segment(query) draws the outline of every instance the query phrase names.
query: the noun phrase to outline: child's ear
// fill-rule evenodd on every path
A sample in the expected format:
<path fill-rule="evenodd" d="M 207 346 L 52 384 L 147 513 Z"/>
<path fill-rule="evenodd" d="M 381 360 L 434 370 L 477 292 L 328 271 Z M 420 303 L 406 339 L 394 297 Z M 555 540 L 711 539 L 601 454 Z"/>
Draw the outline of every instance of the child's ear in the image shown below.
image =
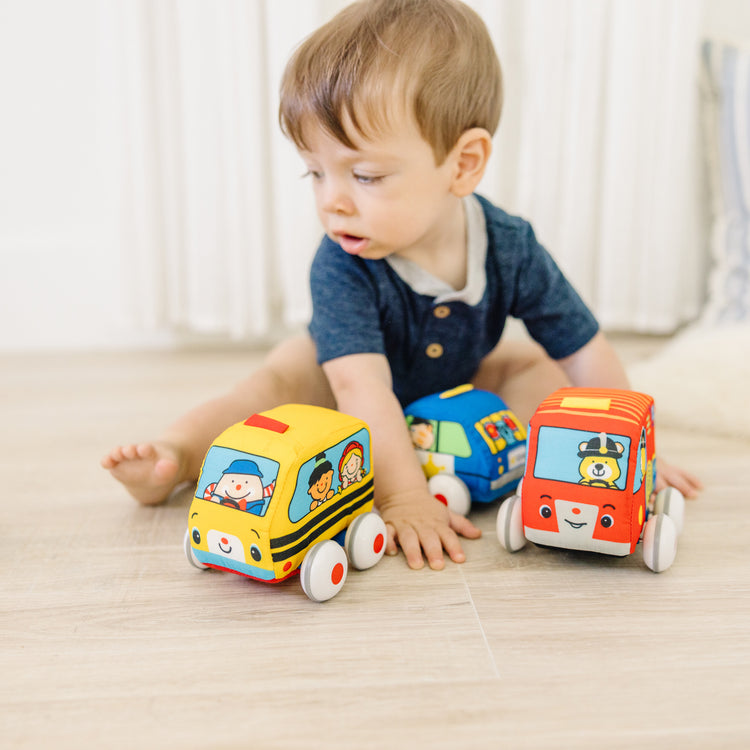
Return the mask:
<path fill-rule="evenodd" d="M 482 128 L 473 128 L 466 131 L 461 135 L 449 156 L 454 166 L 454 176 L 450 192 L 459 197 L 464 197 L 471 194 L 476 188 L 483 176 L 492 151 L 492 139 L 490 133 Z"/>

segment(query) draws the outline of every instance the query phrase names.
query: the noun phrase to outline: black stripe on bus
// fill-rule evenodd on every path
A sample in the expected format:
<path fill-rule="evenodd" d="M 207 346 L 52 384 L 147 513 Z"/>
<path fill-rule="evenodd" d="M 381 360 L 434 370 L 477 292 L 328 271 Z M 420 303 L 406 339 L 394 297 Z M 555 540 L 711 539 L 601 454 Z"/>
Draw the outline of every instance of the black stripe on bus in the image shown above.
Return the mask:
<path fill-rule="evenodd" d="M 344 518 L 352 514 L 358 509 L 367 503 L 372 499 L 374 492 L 372 492 L 362 497 L 353 504 L 348 506 L 335 515 L 329 515 L 325 517 L 325 522 L 320 525 L 309 533 L 308 536 L 302 539 L 294 546 L 276 552 L 272 552 L 272 561 L 276 563 L 292 557 L 307 548 L 320 535 L 332 527 Z"/>
<path fill-rule="evenodd" d="M 286 546 L 295 542 L 300 538 L 307 535 L 313 529 L 324 519 L 319 516 L 311 519 L 304 525 L 289 534 L 271 539 L 270 544 L 272 549 Z M 325 516 L 336 513 L 342 508 L 357 500 L 362 495 L 366 493 L 372 494 L 373 482 L 372 477 L 368 482 L 340 499 L 326 505 L 328 512 Z"/>

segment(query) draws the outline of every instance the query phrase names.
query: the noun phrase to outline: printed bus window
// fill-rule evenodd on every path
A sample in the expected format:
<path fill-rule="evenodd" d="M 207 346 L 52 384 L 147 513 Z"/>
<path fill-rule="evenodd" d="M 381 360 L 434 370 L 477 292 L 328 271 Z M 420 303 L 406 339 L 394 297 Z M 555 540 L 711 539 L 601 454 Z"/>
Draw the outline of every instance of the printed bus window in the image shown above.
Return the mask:
<path fill-rule="evenodd" d="M 278 475 L 279 463 L 270 459 L 219 446 L 212 446 L 207 454 L 201 476 L 201 486 L 197 486 L 196 497 L 258 516 L 264 516 L 270 504 Z"/>
<path fill-rule="evenodd" d="M 412 440 L 415 447 L 422 450 L 433 452 L 450 454 L 457 457 L 467 458 L 472 455 L 471 447 L 463 426 L 456 422 L 435 420 L 416 417 L 409 417 L 408 422 Z"/>
<path fill-rule="evenodd" d="M 371 469 L 369 462 L 370 450 L 369 433 L 363 428 L 350 437 L 317 454 L 302 465 L 299 471 L 295 491 L 289 506 L 289 520 L 296 524 L 314 510 L 341 495 L 360 483 Z"/>
<path fill-rule="evenodd" d="M 630 439 L 625 436 L 564 428 L 544 426 L 539 429 L 534 476 L 538 478 L 616 490 L 624 490 L 627 485 L 627 472 L 630 443 Z"/>

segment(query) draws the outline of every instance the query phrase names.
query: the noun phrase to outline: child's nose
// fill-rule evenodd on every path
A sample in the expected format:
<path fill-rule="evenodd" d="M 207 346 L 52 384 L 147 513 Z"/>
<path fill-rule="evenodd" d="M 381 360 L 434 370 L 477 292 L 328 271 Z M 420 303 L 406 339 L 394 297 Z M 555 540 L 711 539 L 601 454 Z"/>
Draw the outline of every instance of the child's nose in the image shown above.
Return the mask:
<path fill-rule="evenodd" d="M 340 182 L 330 179 L 323 188 L 323 194 L 321 203 L 323 210 L 329 213 L 343 215 L 347 215 L 353 213 L 353 203 L 348 193 Z"/>

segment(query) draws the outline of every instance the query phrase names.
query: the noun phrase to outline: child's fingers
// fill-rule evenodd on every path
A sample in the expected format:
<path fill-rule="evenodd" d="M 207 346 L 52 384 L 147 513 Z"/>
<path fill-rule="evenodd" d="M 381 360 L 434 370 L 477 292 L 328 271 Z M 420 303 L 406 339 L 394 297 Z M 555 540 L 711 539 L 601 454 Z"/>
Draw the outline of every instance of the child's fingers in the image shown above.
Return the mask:
<path fill-rule="evenodd" d="M 679 490 L 687 498 L 695 498 L 700 490 L 704 488 L 701 482 L 695 475 L 682 469 L 663 462 L 657 475 L 657 490 L 660 490 L 667 486 L 672 486 Z"/>
<path fill-rule="evenodd" d="M 450 528 L 456 533 L 466 538 L 475 539 L 481 537 L 482 531 L 477 527 L 467 518 L 461 515 L 451 512 L 450 515 Z"/>
<path fill-rule="evenodd" d="M 423 552 L 431 569 L 436 570 L 442 570 L 445 565 L 443 550 L 443 538 L 435 529 L 429 528 L 420 530 L 419 539 Z"/>
<path fill-rule="evenodd" d="M 398 554 L 398 547 L 395 529 L 392 523 L 386 523 L 387 534 L 387 538 L 385 554 L 392 556 Z"/>
<path fill-rule="evenodd" d="M 669 485 L 674 486 L 685 494 L 687 490 L 693 494 L 698 490 L 703 489 L 702 483 L 698 477 L 686 470 L 667 461 L 662 458 L 659 462 L 657 477 L 657 483 L 665 482 Z"/>
<path fill-rule="evenodd" d="M 416 528 L 409 526 L 401 530 L 398 539 L 410 568 L 419 569 L 424 566 L 423 555 L 432 570 L 442 570 L 445 566 L 445 552 L 453 562 L 460 563 L 464 562 L 466 558 L 459 539 L 455 532 L 445 525 L 437 528 L 427 526 Z"/>
<path fill-rule="evenodd" d="M 421 569 L 424 565 L 424 561 L 422 555 L 422 549 L 419 536 L 414 528 L 409 523 L 402 523 L 398 524 L 393 524 L 395 542 L 401 547 L 409 567 L 413 569 Z"/>
<path fill-rule="evenodd" d="M 441 534 L 441 545 L 445 550 L 451 560 L 456 563 L 462 563 L 466 561 L 466 556 L 462 548 L 461 542 L 457 535 L 453 530 L 448 528 L 443 530 Z"/>
<path fill-rule="evenodd" d="M 432 570 L 442 570 L 445 566 L 445 553 L 453 562 L 462 563 L 467 559 L 456 531 L 469 538 L 478 538 L 482 531 L 464 517 L 452 514 L 451 525 L 455 524 L 455 530 L 448 525 L 427 523 L 416 525 L 407 521 L 392 521 L 387 523 L 388 539 L 386 546 L 386 554 L 395 555 L 400 547 L 410 568 L 415 570 L 423 568 L 425 559 Z"/>

